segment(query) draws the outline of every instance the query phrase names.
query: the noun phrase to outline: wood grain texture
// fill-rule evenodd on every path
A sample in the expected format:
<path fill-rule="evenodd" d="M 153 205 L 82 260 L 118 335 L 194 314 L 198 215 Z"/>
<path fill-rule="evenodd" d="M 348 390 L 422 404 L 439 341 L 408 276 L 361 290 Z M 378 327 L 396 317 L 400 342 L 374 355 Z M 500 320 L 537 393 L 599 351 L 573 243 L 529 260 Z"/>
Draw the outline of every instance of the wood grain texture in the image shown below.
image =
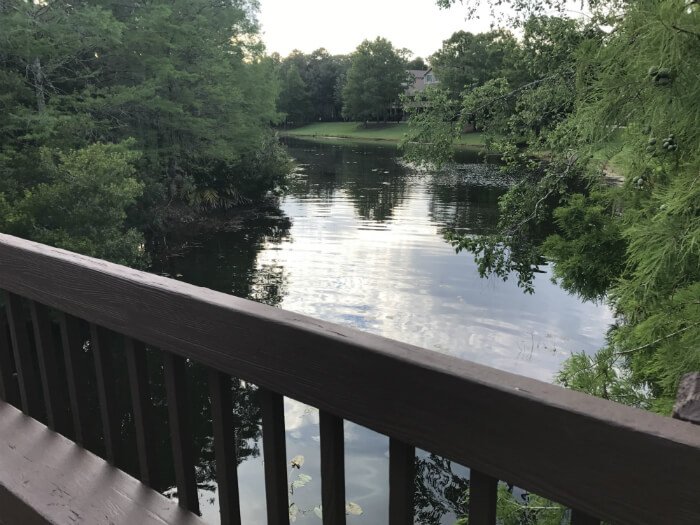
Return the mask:
<path fill-rule="evenodd" d="M 34 365 L 33 354 L 29 339 L 23 305 L 21 299 L 18 295 L 6 292 L 5 297 L 6 309 L 19 388 L 21 405 L 24 413 L 36 418 L 42 414 L 40 387 Z"/>
<path fill-rule="evenodd" d="M 4 308 L 0 313 L 0 399 L 17 407 L 21 406 L 18 387 L 15 376 L 15 369 L 12 354 L 12 348 L 7 320 Z"/>
<path fill-rule="evenodd" d="M 103 328 L 91 323 L 90 325 L 91 343 L 95 364 L 97 392 L 103 431 L 102 435 L 105 452 L 105 459 L 112 465 L 117 465 L 120 436 L 120 423 L 118 417 L 113 358 L 107 339 L 108 335 Z"/>
<path fill-rule="evenodd" d="M 390 438 L 389 447 L 389 525 L 413 525 L 414 519 L 415 463 L 415 448 L 395 438 Z"/>
<path fill-rule="evenodd" d="M 30 309 L 43 393 L 47 419 L 47 426 L 51 429 L 64 435 L 68 435 L 70 424 L 69 419 L 68 402 L 59 373 L 58 358 L 54 341 L 51 319 L 47 307 L 35 301 L 30 301 Z"/>
<path fill-rule="evenodd" d="M 86 371 L 82 354 L 84 341 L 81 334 L 80 321 L 71 315 L 59 313 L 59 320 L 65 367 L 73 429 L 72 438 L 79 445 L 86 446 L 85 434 L 86 418 L 88 413 L 85 384 Z"/>
<path fill-rule="evenodd" d="M 259 396 L 262 413 L 263 450 L 264 458 L 265 484 L 268 525 L 289 525 L 289 508 L 285 428 L 283 396 L 260 387 Z"/>
<path fill-rule="evenodd" d="M 700 469 L 700 428 L 688 424 L 470 362 L 238 298 L 0 234 L 0 287 L 156 346 L 163 347 L 215 369 L 275 391 L 511 483 L 561 503 L 619 524 L 697 524 L 700 520 L 697 473 Z"/>
<path fill-rule="evenodd" d="M 141 481 L 147 485 L 151 486 L 155 484 L 157 469 L 156 460 L 155 441 L 153 437 L 152 412 L 152 401 L 150 393 L 146 348 L 144 344 L 126 337 L 124 347 L 126 356 L 133 413 L 139 463 L 139 472 Z"/>
<path fill-rule="evenodd" d="M 469 525 L 496 525 L 497 509 L 497 500 L 498 480 L 473 469 L 470 472 L 469 497 Z"/>
<path fill-rule="evenodd" d="M 321 469 L 322 495 L 322 513 L 323 525 L 346 525 L 345 472 L 344 433 L 344 423 L 342 419 L 321 410 L 319 416 Z"/>
<path fill-rule="evenodd" d="M 236 446 L 236 440 L 233 417 L 233 409 L 231 383 L 231 377 L 215 370 L 209 370 L 209 382 L 211 397 L 211 406 L 216 465 L 216 478 L 218 489 L 221 525 L 240 525 L 241 521 L 237 471 L 238 465 Z"/>
<path fill-rule="evenodd" d="M 169 423 L 179 505 L 183 508 L 195 513 L 200 514 L 196 478 L 194 448 L 192 432 L 190 425 L 188 391 L 185 359 L 177 355 L 164 351 L 163 356 L 166 393 L 168 407 Z"/>
<path fill-rule="evenodd" d="M 6 403 L 0 402 L 0 503 L 0 520 L 8 525 L 61 524 L 118 525 L 205 525 L 204 521 L 190 513 L 178 508 L 176 504 L 93 454 L 78 447 L 72 442 Z"/>

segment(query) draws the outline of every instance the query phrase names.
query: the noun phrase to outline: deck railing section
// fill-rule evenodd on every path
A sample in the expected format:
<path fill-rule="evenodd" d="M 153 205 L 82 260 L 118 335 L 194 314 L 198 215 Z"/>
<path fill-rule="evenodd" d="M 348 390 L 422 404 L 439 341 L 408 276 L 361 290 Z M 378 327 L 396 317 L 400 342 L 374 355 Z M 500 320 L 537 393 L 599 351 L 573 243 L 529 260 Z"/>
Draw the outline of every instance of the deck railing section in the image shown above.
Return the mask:
<path fill-rule="evenodd" d="M 503 480 L 571 507 L 571 522 L 576 525 L 599 523 L 700 523 L 700 427 L 652 414 L 437 353 L 208 290 L 0 234 L 0 289 L 4 290 L 4 311 L 0 320 L 0 397 L 83 446 L 88 414 L 81 385 L 86 374 L 94 374 L 100 410 L 105 460 L 117 465 L 119 432 L 112 356 L 106 340 L 112 331 L 123 336 L 141 482 L 151 485 L 156 475 L 155 454 L 151 438 L 151 396 L 146 364 L 146 346 L 162 349 L 171 442 L 179 505 L 195 513 L 199 511 L 192 435 L 188 420 L 186 359 L 208 367 L 218 489 L 222 524 L 240 524 L 231 384 L 232 377 L 258 384 L 261 403 L 267 511 L 269 525 L 289 524 L 283 397 L 288 396 L 320 409 L 323 524 L 345 524 L 345 485 L 343 420 L 353 421 L 390 437 L 389 515 L 390 525 L 412 525 L 416 446 L 470 467 L 469 524 L 495 525 L 498 481 Z M 83 323 L 87 323 L 95 371 L 82 369 L 85 340 Z M 54 345 L 60 339 L 62 352 Z"/>

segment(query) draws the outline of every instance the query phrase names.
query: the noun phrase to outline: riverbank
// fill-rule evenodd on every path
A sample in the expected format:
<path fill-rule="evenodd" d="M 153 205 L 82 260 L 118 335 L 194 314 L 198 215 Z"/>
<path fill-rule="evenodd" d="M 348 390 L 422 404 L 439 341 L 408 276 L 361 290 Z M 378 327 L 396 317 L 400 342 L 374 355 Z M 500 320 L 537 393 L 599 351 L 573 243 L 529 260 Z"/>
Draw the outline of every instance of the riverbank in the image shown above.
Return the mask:
<path fill-rule="evenodd" d="M 303 138 L 334 139 L 342 139 L 366 141 L 379 141 L 399 143 L 403 138 L 407 128 L 407 123 L 371 123 L 367 125 L 359 122 L 324 122 L 311 124 L 297 128 L 281 131 L 279 135 Z M 464 133 L 455 144 L 461 147 L 481 148 L 485 146 L 482 132 Z"/>

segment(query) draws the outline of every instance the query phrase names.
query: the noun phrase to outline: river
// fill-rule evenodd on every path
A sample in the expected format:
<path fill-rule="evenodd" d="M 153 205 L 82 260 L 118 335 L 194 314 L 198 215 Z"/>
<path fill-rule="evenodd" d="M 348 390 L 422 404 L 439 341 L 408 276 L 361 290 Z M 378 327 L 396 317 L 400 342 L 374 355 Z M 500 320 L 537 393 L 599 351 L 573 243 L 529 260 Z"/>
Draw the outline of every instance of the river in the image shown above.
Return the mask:
<path fill-rule="evenodd" d="M 443 238 L 448 229 L 480 236 L 494 231 L 498 215 L 497 200 L 508 188 L 496 166 L 485 165 L 475 153 L 461 152 L 458 167 L 438 173 L 418 170 L 402 162 L 394 146 L 373 144 L 320 143 L 289 139 L 287 145 L 298 165 L 279 204 L 248 216 L 237 229 L 190 238 L 181 254 L 156 263 L 154 271 L 193 283 L 546 381 L 552 381 L 563 360 L 574 351 L 596 352 L 613 317 L 605 306 L 579 300 L 551 281 L 551 269 L 544 263 L 534 280 L 535 294 L 525 294 L 514 279 L 480 278 L 471 254 L 456 252 Z M 356 425 L 345 422 L 347 499 L 357 505 L 348 524 L 378 524 L 387 522 L 388 470 L 388 439 Z M 285 400 L 288 457 L 303 456 L 302 468 L 290 468 L 290 481 L 298 480 L 291 499 L 297 523 L 320 523 L 313 508 L 320 504 L 318 412 L 295 401 Z M 238 384 L 236 405 L 241 461 L 239 472 L 243 523 L 265 523 L 263 473 L 258 411 L 253 387 Z M 422 491 L 416 508 L 420 523 L 445 524 L 454 522 L 453 508 L 464 488 L 465 469 L 419 452 Z M 206 388 L 197 386 L 201 374 L 194 370 L 193 411 L 200 461 L 198 475 L 203 516 L 217 524 L 216 486 L 211 479 L 214 470 L 206 404 Z M 172 477 L 165 473 L 163 489 L 172 484 Z"/>

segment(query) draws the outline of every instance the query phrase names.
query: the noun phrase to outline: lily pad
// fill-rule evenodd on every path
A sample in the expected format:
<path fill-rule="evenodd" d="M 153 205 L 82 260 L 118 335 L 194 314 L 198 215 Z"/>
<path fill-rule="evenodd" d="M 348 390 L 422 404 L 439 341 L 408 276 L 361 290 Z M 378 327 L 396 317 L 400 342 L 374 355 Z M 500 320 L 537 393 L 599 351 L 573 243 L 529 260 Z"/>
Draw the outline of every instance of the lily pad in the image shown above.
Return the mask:
<path fill-rule="evenodd" d="M 299 507 L 295 504 L 297 503 L 292 503 L 289 507 L 289 516 L 290 522 L 296 522 L 297 518 L 299 514 Z"/>
<path fill-rule="evenodd" d="M 292 487 L 296 489 L 304 486 L 312 480 L 312 477 L 306 474 L 299 474 L 298 478 L 292 482 Z"/>

